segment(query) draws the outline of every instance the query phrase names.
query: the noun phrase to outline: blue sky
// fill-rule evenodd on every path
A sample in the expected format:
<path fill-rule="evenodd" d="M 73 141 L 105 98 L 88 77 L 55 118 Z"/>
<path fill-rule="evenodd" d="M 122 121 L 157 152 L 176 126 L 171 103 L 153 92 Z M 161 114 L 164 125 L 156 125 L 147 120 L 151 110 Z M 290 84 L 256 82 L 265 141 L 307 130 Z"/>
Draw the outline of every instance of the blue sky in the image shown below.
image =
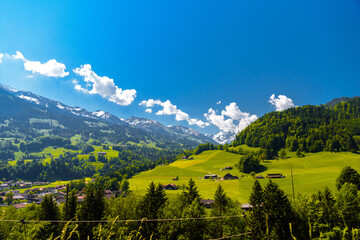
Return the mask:
<path fill-rule="evenodd" d="M 360 95 L 360 0 L 338 1 L 161 1 L 5 1 L 0 2 L 0 53 L 4 55 L 0 64 L 0 82 L 22 90 L 27 90 L 65 103 L 72 106 L 79 106 L 93 111 L 101 109 L 115 114 L 121 117 L 140 116 L 157 120 L 165 124 L 180 124 L 192 127 L 204 133 L 227 132 L 231 128 L 241 129 L 250 122 L 268 112 L 298 105 L 325 103 L 336 97 Z M 21 52 L 24 58 L 13 58 L 17 51 Z"/>

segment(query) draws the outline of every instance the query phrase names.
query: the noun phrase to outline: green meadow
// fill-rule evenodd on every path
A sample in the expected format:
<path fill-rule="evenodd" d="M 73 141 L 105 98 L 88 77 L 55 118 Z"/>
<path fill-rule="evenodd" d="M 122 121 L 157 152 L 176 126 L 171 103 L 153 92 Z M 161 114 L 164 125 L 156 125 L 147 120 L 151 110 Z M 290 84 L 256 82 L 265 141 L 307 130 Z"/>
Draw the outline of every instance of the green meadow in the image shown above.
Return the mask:
<path fill-rule="evenodd" d="M 247 203 L 252 187 L 254 180 L 250 175 L 241 173 L 236 169 L 235 165 L 239 160 L 241 155 L 218 150 L 206 151 L 198 155 L 192 156 L 195 160 L 178 160 L 166 166 L 158 166 L 154 169 L 138 174 L 129 180 L 131 190 L 138 194 L 144 194 L 150 182 L 152 181 L 163 184 L 174 183 L 178 186 L 186 185 L 191 177 L 195 181 L 202 197 L 212 199 L 217 186 L 221 184 L 227 193 L 231 198 L 236 199 L 243 203 Z M 297 158 L 294 153 L 287 153 L 288 157 L 283 160 L 267 160 L 261 164 L 265 166 L 266 170 L 256 174 L 265 176 L 270 173 L 280 173 L 287 177 L 280 179 L 273 179 L 287 194 L 292 195 L 291 170 L 292 167 L 295 194 L 312 194 L 326 186 L 335 191 L 335 181 L 343 167 L 350 166 L 360 171 L 360 155 L 348 152 L 334 153 L 329 152 L 311 153 L 302 158 Z M 204 175 L 209 174 L 215 174 L 223 176 L 228 172 L 239 177 L 239 180 L 232 180 L 216 181 L 203 179 Z M 168 196 L 180 193 L 181 189 L 176 191 L 167 191 Z M 227 171 L 219 170 L 228 166 L 232 166 L 234 169 Z M 260 183 L 265 184 L 270 180 L 264 179 L 259 179 Z M 176 176 L 180 177 L 178 181 L 172 181 Z"/>

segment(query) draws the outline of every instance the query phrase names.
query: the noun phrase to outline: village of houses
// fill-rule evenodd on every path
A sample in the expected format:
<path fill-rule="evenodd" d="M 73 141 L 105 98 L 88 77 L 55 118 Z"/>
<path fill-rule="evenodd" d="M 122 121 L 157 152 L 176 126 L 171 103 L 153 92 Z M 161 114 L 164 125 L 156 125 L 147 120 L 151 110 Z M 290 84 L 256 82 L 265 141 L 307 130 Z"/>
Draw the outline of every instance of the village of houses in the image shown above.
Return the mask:
<path fill-rule="evenodd" d="M 3 199 L 3 203 L 5 202 L 5 195 L 10 191 L 13 195 L 13 206 L 18 209 L 26 207 L 26 205 L 31 203 L 40 204 L 43 199 L 45 195 L 49 194 L 53 195 L 55 200 L 58 204 L 65 203 L 66 199 L 66 185 L 58 185 L 51 187 L 40 187 L 49 184 L 49 182 L 29 182 L 9 180 L 0 185 L 0 195 Z M 104 196 L 108 199 L 122 193 L 119 191 L 104 190 Z M 77 192 L 77 202 L 80 203 L 84 201 L 84 191 Z M 20 189 L 25 189 L 23 188 L 28 188 L 22 193 L 20 193 Z M 6 204 L 1 204 L 0 206 L 6 206 Z"/>

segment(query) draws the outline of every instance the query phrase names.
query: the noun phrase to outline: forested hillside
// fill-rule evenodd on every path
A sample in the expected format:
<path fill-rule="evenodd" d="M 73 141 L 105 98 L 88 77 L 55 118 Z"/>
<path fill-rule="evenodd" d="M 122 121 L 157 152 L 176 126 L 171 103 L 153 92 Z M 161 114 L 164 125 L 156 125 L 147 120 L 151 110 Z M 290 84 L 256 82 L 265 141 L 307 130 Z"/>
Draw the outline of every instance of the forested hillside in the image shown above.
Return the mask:
<path fill-rule="evenodd" d="M 340 151 L 349 151 L 354 152 L 358 150 L 360 142 L 360 98 L 356 97 L 344 102 L 340 102 L 333 107 L 329 107 L 325 105 L 315 106 L 310 105 L 288 109 L 280 112 L 273 112 L 266 114 L 253 123 L 236 136 L 236 138 L 232 145 L 237 146 L 243 144 L 253 147 L 261 147 L 263 150 L 264 158 L 273 158 L 281 148 L 286 148 L 292 151 L 314 152 L 325 151 L 337 152 Z"/>

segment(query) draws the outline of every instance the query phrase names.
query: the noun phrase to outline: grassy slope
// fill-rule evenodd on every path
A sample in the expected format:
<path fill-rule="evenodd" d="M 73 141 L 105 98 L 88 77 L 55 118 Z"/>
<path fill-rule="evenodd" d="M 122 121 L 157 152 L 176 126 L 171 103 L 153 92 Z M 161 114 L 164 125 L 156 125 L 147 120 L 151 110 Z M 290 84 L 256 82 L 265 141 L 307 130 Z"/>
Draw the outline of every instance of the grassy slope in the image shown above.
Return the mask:
<path fill-rule="evenodd" d="M 132 190 L 139 194 L 143 194 L 151 181 L 159 182 L 163 184 L 172 183 L 179 185 L 187 184 L 190 178 L 194 179 L 203 198 L 213 198 L 214 193 L 218 184 L 221 184 L 229 195 L 243 203 L 248 202 L 248 198 L 250 194 L 254 179 L 247 175 L 241 173 L 235 169 L 228 171 L 220 171 L 219 169 L 228 166 L 234 166 L 238 161 L 241 156 L 223 151 L 206 151 L 199 155 L 193 156 L 195 160 L 179 160 L 167 166 L 159 166 L 152 170 L 140 173 L 130 180 L 130 186 Z M 292 194 L 290 171 L 291 166 L 293 167 L 294 183 L 296 193 L 310 194 L 315 193 L 323 187 L 327 186 L 334 190 L 335 188 L 335 181 L 342 168 L 348 165 L 360 171 L 360 155 L 346 152 L 342 153 L 336 153 L 323 152 L 314 154 L 308 154 L 303 158 L 297 158 L 294 153 L 288 153 L 289 157 L 284 160 L 268 160 L 264 164 L 267 168 L 266 172 L 258 173 L 265 176 L 269 173 L 281 173 L 287 177 L 283 179 L 272 180 L 279 184 L 281 188 L 289 194 Z M 227 172 L 240 177 L 245 176 L 239 180 L 218 181 L 198 179 L 209 173 L 224 176 Z M 170 195 L 180 193 L 180 191 L 166 191 Z M 179 176 L 179 181 L 171 181 L 174 176 Z M 268 180 L 264 179 L 259 181 L 264 185 Z"/>

